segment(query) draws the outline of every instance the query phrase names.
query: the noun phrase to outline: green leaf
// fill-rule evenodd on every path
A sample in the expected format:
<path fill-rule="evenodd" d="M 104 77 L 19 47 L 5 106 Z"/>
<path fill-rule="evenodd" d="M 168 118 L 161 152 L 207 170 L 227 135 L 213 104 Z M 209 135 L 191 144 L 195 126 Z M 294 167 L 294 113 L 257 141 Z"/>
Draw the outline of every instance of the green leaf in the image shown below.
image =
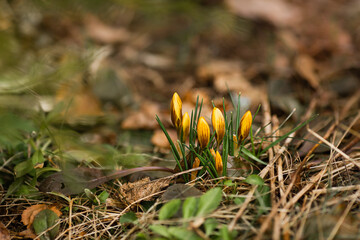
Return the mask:
<path fill-rule="evenodd" d="M 219 188 L 213 188 L 200 197 L 199 206 L 196 216 L 203 216 L 215 210 L 219 205 L 222 199 L 222 190 Z"/>
<path fill-rule="evenodd" d="M 137 220 L 137 217 L 135 213 L 133 212 L 128 212 L 126 213 L 120 217 L 120 223 L 132 223 Z"/>
<path fill-rule="evenodd" d="M 259 193 L 263 195 L 263 199 L 264 199 L 265 206 L 270 208 L 271 206 L 271 197 L 270 192 L 271 190 L 269 186 L 267 185 L 262 185 L 264 186 L 260 186 L 256 189 L 260 192 Z"/>
<path fill-rule="evenodd" d="M 225 224 L 220 230 L 220 235 L 222 240 L 231 240 L 233 239 L 229 231 L 228 232 L 228 228 Z"/>
<path fill-rule="evenodd" d="M 241 148 L 241 152 L 243 153 L 247 156 L 255 161 L 260 163 L 264 165 L 266 165 L 268 164 L 258 158 L 245 148 L 243 148 L 245 147 Z"/>
<path fill-rule="evenodd" d="M 165 220 L 170 218 L 174 215 L 176 214 L 176 213 L 179 209 L 181 204 L 181 200 L 179 199 L 173 199 L 165 204 L 160 210 L 159 215 L 159 220 Z"/>
<path fill-rule="evenodd" d="M 153 232 L 170 239 L 172 239 L 172 237 L 170 233 L 168 231 L 168 227 L 167 227 L 160 225 L 150 225 L 149 227 Z"/>
<path fill-rule="evenodd" d="M 208 219 L 206 219 L 204 223 L 205 232 L 206 236 L 210 236 L 214 231 L 216 228 L 218 224 L 219 223 L 215 220 L 217 219 L 210 218 Z"/>
<path fill-rule="evenodd" d="M 253 175 L 249 175 L 244 181 L 245 182 L 252 185 L 262 185 L 264 184 L 264 180 L 259 176 L 255 174 L 251 174 Z"/>
<path fill-rule="evenodd" d="M 191 231 L 184 227 L 170 227 L 169 226 L 168 231 L 172 236 L 171 240 L 172 239 L 175 239 L 173 238 L 184 240 L 200 240 L 203 238 L 200 238 L 197 234 L 192 231 Z"/>
<path fill-rule="evenodd" d="M 14 167 L 14 169 L 16 177 L 17 178 L 21 177 L 32 171 L 34 169 L 33 166 L 32 159 L 28 159 L 28 160 L 21 162 Z"/>
<path fill-rule="evenodd" d="M 240 205 L 244 203 L 245 199 L 246 198 L 240 197 L 235 197 L 233 201 L 234 201 L 235 204 Z"/>
<path fill-rule="evenodd" d="M 51 167 L 46 167 L 42 168 L 35 169 L 36 171 L 36 176 L 39 177 L 43 174 L 47 172 L 51 172 L 52 171 L 57 172 L 61 171 L 60 169 Z"/>
<path fill-rule="evenodd" d="M 46 209 L 40 212 L 36 215 L 34 219 L 33 226 L 35 233 L 38 235 L 50 228 L 54 227 L 50 230 L 43 234 L 40 238 L 42 240 L 49 240 L 55 239 L 58 234 L 60 225 L 58 224 L 57 226 L 53 227 L 57 222 L 59 218 L 52 210 Z"/>
<path fill-rule="evenodd" d="M 45 160 L 44 158 L 41 150 L 36 150 L 31 159 L 32 161 L 33 166 L 37 166 L 35 165 L 40 164 L 44 162 Z"/>
<path fill-rule="evenodd" d="M 198 198 L 193 197 L 190 197 L 186 198 L 183 204 L 182 213 L 183 211 L 183 218 L 190 218 L 194 216 L 196 212 L 198 203 Z"/>
<path fill-rule="evenodd" d="M 15 193 L 22 185 L 24 181 L 24 177 L 20 178 L 15 179 L 15 180 L 9 187 L 4 197 L 1 201 L 0 203 L 10 195 Z"/>
<path fill-rule="evenodd" d="M 28 133 L 35 129 L 32 122 L 10 113 L 0 114 L 0 126 L 7 126 L 5 127 L 1 127 L 0 130 L 0 145 L 2 146 L 9 147 L 13 147 L 22 142 L 24 138 L 23 133 L 27 132 Z"/>
<path fill-rule="evenodd" d="M 235 183 L 231 180 L 225 180 L 224 183 L 225 186 L 230 186 L 228 187 L 235 186 Z"/>
<path fill-rule="evenodd" d="M 105 203 L 106 199 L 109 197 L 109 193 L 106 191 L 101 192 L 98 196 L 99 201 L 100 199 L 100 203 Z"/>
<path fill-rule="evenodd" d="M 148 237 L 145 233 L 141 232 L 136 235 L 135 240 L 146 240 L 150 239 L 149 236 Z"/>
<path fill-rule="evenodd" d="M 268 211 L 271 207 L 271 200 L 270 191 L 270 187 L 266 185 L 262 185 L 257 188 L 255 193 L 257 198 L 258 203 L 260 206 L 258 209 L 259 214 L 261 214 Z"/>
<path fill-rule="evenodd" d="M 89 189 L 85 188 L 84 191 L 86 196 L 91 202 L 96 204 L 97 202 L 97 198 L 95 194 Z"/>

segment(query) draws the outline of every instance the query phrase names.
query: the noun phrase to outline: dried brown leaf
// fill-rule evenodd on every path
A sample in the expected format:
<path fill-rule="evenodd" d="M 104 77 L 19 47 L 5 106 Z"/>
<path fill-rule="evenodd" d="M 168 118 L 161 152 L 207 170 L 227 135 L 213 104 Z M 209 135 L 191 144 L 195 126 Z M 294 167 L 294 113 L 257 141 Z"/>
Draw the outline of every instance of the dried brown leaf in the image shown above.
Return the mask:
<path fill-rule="evenodd" d="M 78 83 L 74 83 L 74 85 L 67 83 L 62 85 L 58 90 L 56 94 L 56 102 L 62 102 L 66 103 L 69 107 L 63 113 L 67 120 L 71 123 L 84 122 L 85 124 L 88 119 L 91 120 L 91 117 L 99 117 L 103 116 L 103 112 L 101 108 L 100 102 L 93 92 L 90 86 L 83 84 L 79 78 Z"/>
<path fill-rule="evenodd" d="M 131 203 L 135 202 L 139 200 L 144 200 L 148 201 L 153 199 L 154 198 L 150 195 L 157 193 L 158 192 L 163 188 L 169 185 L 169 180 L 160 180 L 151 182 L 149 177 L 143 179 L 136 182 L 131 183 L 131 182 L 123 184 L 121 188 L 120 189 L 120 193 L 121 195 L 127 203 Z"/>
<path fill-rule="evenodd" d="M 24 210 L 21 217 L 22 219 L 23 224 L 30 228 L 30 227 L 33 222 L 35 216 L 41 211 L 48 208 L 46 204 L 38 204 L 29 207 Z"/>
<path fill-rule="evenodd" d="M 51 206 L 44 204 L 39 204 L 28 207 L 24 210 L 21 217 L 22 219 L 23 224 L 27 226 L 27 228 L 30 228 L 33 222 L 36 215 L 43 210 L 48 209 L 52 210 L 53 212 L 59 216 L 61 216 L 61 211 L 56 208 L 56 206 L 51 205 Z"/>
<path fill-rule="evenodd" d="M 109 26 L 100 21 L 97 17 L 90 15 L 89 14 L 85 20 L 85 25 L 87 32 L 88 35 L 93 39 L 98 42 L 111 44 L 112 43 L 122 42 L 126 41 L 130 39 L 131 35 L 127 30 L 121 27 L 115 27 Z"/>
<path fill-rule="evenodd" d="M 35 239 L 37 236 L 30 228 L 27 228 L 27 229 L 19 233 L 19 235 L 24 237 L 25 238 Z"/>
<path fill-rule="evenodd" d="M 135 111 L 129 114 L 128 115 L 124 121 L 122 122 L 121 127 L 124 129 L 153 129 L 157 128 L 158 124 L 155 118 L 155 114 L 159 113 L 159 106 L 156 104 L 149 101 L 144 101 L 139 111 Z"/>
<path fill-rule="evenodd" d="M 152 137 L 151 138 L 151 143 L 157 147 L 161 148 L 162 149 L 170 149 L 170 144 L 167 139 L 164 133 L 161 129 L 156 129 L 158 130 L 155 130 Z M 174 143 L 175 143 L 177 139 L 177 135 L 175 130 L 173 129 L 168 129 L 167 131 L 169 134 Z"/>
<path fill-rule="evenodd" d="M 198 67 L 197 72 L 197 74 L 202 81 L 206 81 L 212 79 L 218 75 L 227 74 L 235 72 L 241 72 L 241 63 L 236 61 L 220 60 L 214 60 L 209 62 Z"/>
<path fill-rule="evenodd" d="M 189 185 L 181 184 L 175 184 L 166 189 L 160 200 L 167 201 L 174 199 L 181 198 L 179 199 L 184 199 L 188 197 L 201 196 L 203 193 L 199 190 L 193 186 Z"/>
<path fill-rule="evenodd" d="M 303 78 L 307 80 L 312 87 L 316 89 L 320 86 L 319 85 L 320 80 L 317 74 L 316 64 L 315 62 L 310 56 L 301 54 L 297 57 L 295 61 L 295 67 L 297 71 Z"/>
<path fill-rule="evenodd" d="M 9 240 L 11 239 L 10 234 L 8 230 L 2 222 L 0 222 L 0 240 Z"/>
<path fill-rule="evenodd" d="M 259 19 L 267 21 L 273 24 L 278 27 L 284 27 L 293 26 L 297 24 L 301 20 L 302 16 L 300 10 L 296 5 L 292 4 L 288 1 L 278 0 L 270 0 L 272 1 L 264 0 L 250 0 L 252 1 L 244 0 L 227 0 L 226 3 L 232 12 L 240 16 L 251 19 Z"/>

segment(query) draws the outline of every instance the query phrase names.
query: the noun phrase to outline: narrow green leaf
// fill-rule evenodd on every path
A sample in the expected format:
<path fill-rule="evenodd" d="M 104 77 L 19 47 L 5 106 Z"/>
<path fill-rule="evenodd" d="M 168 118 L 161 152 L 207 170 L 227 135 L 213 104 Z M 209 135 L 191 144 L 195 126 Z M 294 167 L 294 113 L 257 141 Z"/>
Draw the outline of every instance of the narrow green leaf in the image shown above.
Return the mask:
<path fill-rule="evenodd" d="M 255 174 L 251 174 L 253 175 L 249 175 L 244 181 L 245 182 L 252 185 L 264 185 L 264 180 L 259 176 Z"/>
<path fill-rule="evenodd" d="M 210 213 L 216 209 L 219 206 L 222 199 L 222 190 L 219 188 L 213 188 L 200 197 L 199 203 L 199 207 L 196 216 L 203 216 Z"/>
<path fill-rule="evenodd" d="M 179 199 L 174 199 L 168 202 L 164 205 L 162 207 L 160 210 L 159 215 L 159 220 L 165 220 L 170 218 L 174 215 L 176 214 L 176 213 L 179 209 L 181 204 L 181 200 Z"/>
<path fill-rule="evenodd" d="M 190 218 L 194 216 L 196 212 L 198 203 L 198 198 L 193 197 L 190 197 L 186 198 L 183 204 L 182 213 L 183 211 L 183 218 Z"/>
<path fill-rule="evenodd" d="M 243 148 L 245 147 L 241 148 L 241 152 L 243 153 L 250 158 L 256 161 L 257 162 L 261 163 L 262 164 L 266 165 L 268 164 L 258 158 L 245 148 Z"/>
<path fill-rule="evenodd" d="M 260 155 L 266 152 L 267 152 L 267 150 L 274 146 L 283 140 L 285 140 L 289 135 L 303 127 L 310 122 L 315 119 L 318 115 L 315 115 L 311 117 L 311 118 L 304 122 L 300 124 L 296 127 L 284 135 L 280 137 L 280 138 L 273 142 L 268 146 L 264 149 L 262 151 L 260 154 Z"/>

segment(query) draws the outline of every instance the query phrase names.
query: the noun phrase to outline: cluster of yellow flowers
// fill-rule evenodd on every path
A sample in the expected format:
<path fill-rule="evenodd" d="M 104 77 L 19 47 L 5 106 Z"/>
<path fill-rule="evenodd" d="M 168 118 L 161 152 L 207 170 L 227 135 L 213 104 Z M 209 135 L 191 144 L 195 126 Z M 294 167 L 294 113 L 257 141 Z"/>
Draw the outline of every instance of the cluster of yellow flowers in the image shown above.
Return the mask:
<path fill-rule="evenodd" d="M 187 111 L 183 116 L 182 111 L 182 102 L 178 94 L 175 92 L 172 98 L 170 107 L 171 115 L 171 120 L 177 131 L 178 137 L 183 144 L 189 135 L 190 127 L 190 118 Z M 225 121 L 224 117 L 220 109 L 214 106 L 212 113 L 211 119 L 213 130 L 215 134 L 216 146 L 216 150 L 220 146 L 224 138 L 226 130 Z M 234 147 L 237 148 L 238 144 L 246 138 L 249 134 L 250 129 L 252 122 L 252 116 L 250 111 L 247 111 L 243 116 L 240 122 L 240 125 L 238 129 L 237 139 L 235 134 L 233 137 Z M 197 124 L 197 138 L 199 145 L 202 150 L 206 148 L 209 144 L 210 138 L 210 128 L 204 117 L 200 117 Z M 214 151 L 211 147 L 210 152 L 213 157 L 215 161 L 215 167 L 218 175 L 221 175 L 223 170 L 223 163 L 222 158 L 218 150 Z M 193 163 L 193 168 L 200 167 L 200 160 L 196 157 Z M 196 178 L 197 172 L 193 172 L 191 176 L 192 180 Z"/>

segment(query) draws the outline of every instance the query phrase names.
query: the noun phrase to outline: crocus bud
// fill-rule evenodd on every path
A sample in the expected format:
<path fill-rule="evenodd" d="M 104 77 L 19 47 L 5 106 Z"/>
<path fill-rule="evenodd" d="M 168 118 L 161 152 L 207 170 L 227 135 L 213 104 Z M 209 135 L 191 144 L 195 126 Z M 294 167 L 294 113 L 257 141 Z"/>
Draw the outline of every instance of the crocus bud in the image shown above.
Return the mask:
<path fill-rule="evenodd" d="M 182 142 L 185 142 L 189 134 L 190 126 L 190 118 L 188 112 L 187 112 L 183 115 L 182 120 L 182 125 L 181 123 L 182 129 Z"/>
<path fill-rule="evenodd" d="M 210 139 L 210 130 L 209 126 L 206 121 L 204 117 L 200 117 L 200 118 L 197 125 L 197 133 L 198 141 L 200 145 L 201 148 L 205 148 L 208 144 Z"/>
<path fill-rule="evenodd" d="M 243 116 L 241 120 L 240 125 L 238 131 L 239 142 L 243 141 L 249 134 L 250 128 L 252 124 L 252 115 L 250 111 L 247 111 Z"/>
<path fill-rule="evenodd" d="M 233 143 L 234 149 L 237 149 L 238 147 L 238 142 L 235 134 L 233 134 Z"/>
<path fill-rule="evenodd" d="M 215 163 L 215 167 L 219 176 L 222 175 L 223 169 L 223 165 L 222 158 L 219 152 L 217 150 L 216 152 Z"/>
<path fill-rule="evenodd" d="M 200 162 L 199 158 L 196 157 L 193 163 L 193 164 L 192 168 L 196 168 L 200 166 Z M 191 172 L 191 181 L 195 179 L 197 175 L 198 171 L 195 171 Z"/>
<path fill-rule="evenodd" d="M 171 102 L 170 108 L 171 116 L 171 120 L 176 129 L 179 130 L 181 126 L 182 118 L 182 102 L 178 94 L 175 92 L 173 95 Z"/>
<path fill-rule="evenodd" d="M 218 108 L 214 107 L 212 113 L 212 125 L 215 132 L 215 135 L 218 146 L 219 145 L 223 139 L 223 138 L 225 134 L 225 124 L 224 117 L 222 113 Z"/>
<path fill-rule="evenodd" d="M 211 148 L 210 151 L 211 154 L 214 159 L 216 158 L 216 154 L 215 150 Z"/>

